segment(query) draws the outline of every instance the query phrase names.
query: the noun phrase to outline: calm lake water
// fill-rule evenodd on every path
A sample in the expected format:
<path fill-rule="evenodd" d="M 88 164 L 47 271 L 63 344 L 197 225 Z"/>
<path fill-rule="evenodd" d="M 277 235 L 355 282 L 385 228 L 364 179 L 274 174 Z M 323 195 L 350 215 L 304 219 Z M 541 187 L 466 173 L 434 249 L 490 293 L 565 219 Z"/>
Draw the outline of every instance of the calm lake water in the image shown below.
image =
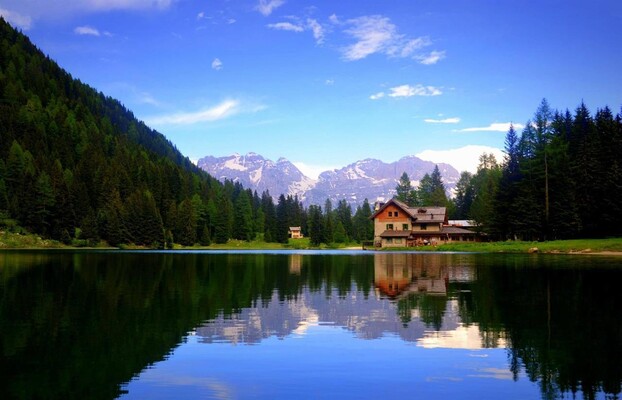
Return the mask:
<path fill-rule="evenodd" d="M 436 254 L 345 252 L 0 252 L 0 398 L 47 399 L 174 399 L 197 398 L 240 399 L 387 399 L 391 398 L 450 399 L 620 398 L 622 378 L 622 259 L 601 256 Z"/>

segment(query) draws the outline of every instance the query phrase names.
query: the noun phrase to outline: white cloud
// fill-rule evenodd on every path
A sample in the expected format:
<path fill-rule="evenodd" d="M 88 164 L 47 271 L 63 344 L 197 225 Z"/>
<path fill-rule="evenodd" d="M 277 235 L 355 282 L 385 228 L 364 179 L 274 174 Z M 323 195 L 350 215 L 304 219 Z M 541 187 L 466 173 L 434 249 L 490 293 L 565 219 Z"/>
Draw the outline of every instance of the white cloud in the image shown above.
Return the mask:
<path fill-rule="evenodd" d="M 460 118 L 458 117 L 451 117 L 453 118 L 437 119 L 424 119 L 424 122 L 428 123 L 443 124 L 455 124 L 460 122 Z"/>
<path fill-rule="evenodd" d="M 265 16 L 267 16 L 271 14 L 274 10 L 284 4 L 286 2 L 283 0 L 260 0 L 258 5 L 254 8 L 258 11 Z"/>
<path fill-rule="evenodd" d="M 20 28 L 25 31 L 29 30 L 32 26 L 32 18 L 0 7 L 0 16 L 1 16 L 14 27 Z"/>
<path fill-rule="evenodd" d="M 385 95 L 385 93 L 383 92 L 378 92 L 378 93 L 371 95 L 370 98 L 372 100 L 377 100 L 384 97 Z"/>
<path fill-rule="evenodd" d="M 407 85 L 403 85 L 391 88 L 391 93 L 388 94 L 389 97 L 401 97 L 424 96 L 437 96 L 442 94 L 442 91 L 440 89 L 433 86 L 425 86 L 418 84 L 414 86 Z"/>
<path fill-rule="evenodd" d="M 136 92 L 137 99 L 139 103 L 152 105 L 158 107 L 162 106 L 161 105 L 161 104 L 157 99 L 147 92 L 138 92 L 137 94 Z"/>
<path fill-rule="evenodd" d="M 292 164 L 296 166 L 304 175 L 312 179 L 317 180 L 322 172 L 329 171 L 336 169 L 337 168 L 333 166 L 313 165 L 307 164 L 303 162 L 292 162 Z"/>
<path fill-rule="evenodd" d="M 445 58 L 445 51 L 438 51 L 434 50 L 428 54 L 424 54 L 415 56 L 414 58 L 420 63 L 424 65 L 431 65 L 435 64 L 442 59 Z"/>
<path fill-rule="evenodd" d="M 332 14 L 329 18 L 329 21 L 333 24 L 340 24 L 340 22 L 336 14 Z"/>
<path fill-rule="evenodd" d="M 419 38 L 413 39 L 406 42 L 401 48 L 402 49 L 396 48 L 392 50 L 396 51 L 399 50 L 401 57 L 407 57 L 413 54 L 417 50 L 430 45 L 432 43 L 428 37 L 421 37 Z"/>
<path fill-rule="evenodd" d="M 77 27 L 74 29 L 74 33 L 80 35 L 88 35 L 100 37 L 100 33 L 98 29 L 88 26 L 79 26 L 81 27 Z"/>
<path fill-rule="evenodd" d="M 476 127 L 468 128 L 457 130 L 457 132 L 508 132 L 511 124 L 513 125 L 515 130 L 519 130 L 524 128 L 524 125 L 520 124 L 513 124 L 508 122 L 506 123 L 492 123 L 488 126 L 484 127 Z"/>
<path fill-rule="evenodd" d="M 303 32 L 304 28 L 298 25 L 293 24 L 289 22 L 278 22 L 280 23 L 268 24 L 267 26 L 272 29 L 288 31 L 299 32 Z"/>
<path fill-rule="evenodd" d="M 362 59 L 372 54 L 379 52 L 386 52 L 388 48 L 395 39 L 397 34 L 396 26 L 392 24 L 388 18 L 379 16 L 373 16 L 369 17 L 361 17 L 347 21 L 352 27 L 345 32 L 354 38 L 358 41 L 344 49 L 344 56 L 346 60 L 352 61 Z"/>
<path fill-rule="evenodd" d="M 204 122 L 211 122 L 227 118 L 241 112 L 240 102 L 236 100 L 227 100 L 213 107 L 204 109 L 196 112 L 179 113 L 152 117 L 146 120 L 147 124 L 160 125 L 186 125 Z"/>
<path fill-rule="evenodd" d="M 179 0 L 80 0 L 64 1 L 60 7 L 58 1 L 42 0 L 2 0 L 3 6 L 13 11 L 13 14 L 26 19 L 19 23 L 30 27 L 34 19 L 55 18 L 83 13 L 104 12 L 114 10 L 135 10 L 154 9 L 165 10 Z M 27 29 L 23 25 L 22 29 Z"/>
<path fill-rule="evenodd" d="M 203 12 L 199 12 L 197 15 L 197 20 L 201 20 L 201 19 L 205 18 L 205 13 Z"/>
<path fill-rule="evenodd" d="M 323 44 L 324 40 L 324 35 L 325 35 L 323 27 L 314 19 L 308 19 L 307 22 L 308 27 L 312 30 L 314 38 L 315 38 L 317 44 L 319 45 Z"/>
<path fill-rule="evenodd" d="M 334 79 L 326 79 L 325 82 L 325 84 L 329 86 L 334 84 Z"/>
<path fill-rule="evenodd" d="M 211 64 L 211 68 L 217 71 L 221 70 L 223 68 L 223 64 L 219 58 L 215 58 L 212 62 Z"/>
<path fill-rule="evenodd" d="M 472 173 L 477 172 L 477 167 L 479 163 L 479 157 L 484 153 L 492 153 L 496 158 L 499 163 L 503 160 L 504 154 L 502 150 L 494 147 L 477 145 L 469 145 L 461 148 L 442 150 L 426 150 L 415 155 L 421 159 L 437 163 L 447 163 L 451 165 L 459 171 L 468 171 Z"/>
<path fill-rule="evenodd" d="M 236 23 L 236 19 L 233 18 L 229 18 L 227 21 L 228 24 L 232 24 Z"/>
<path fill-rule="evenodd" d="M 389 18 L 378 15 L 365 16 L 345 21 L 350 27 L 344 32 L 354 38 L 356 42 L 342 49 L 344 59 L 348 61 L 354 61 L 359 60 L 376 53 L 384 54 L 391 57 L 410 57 L 418 50 L 431 44 L 430 38 L 425 37 L 413 38 L 408 38 L 404 35 L 399 33 L 396 26 L 391 22 Z M 331 22 L 335 23 L 338 22 L 336 16 L 333 20 L 331 15 Z"/>
<path fill-rule="evenodd" d="M 169 7 L 175 0 L 74 0 L 73 3 L 77 5 L 82 5 L 88 9 L 102 11 L 117 9 L 146 9 L 150 8 L 165 9 Z"/>

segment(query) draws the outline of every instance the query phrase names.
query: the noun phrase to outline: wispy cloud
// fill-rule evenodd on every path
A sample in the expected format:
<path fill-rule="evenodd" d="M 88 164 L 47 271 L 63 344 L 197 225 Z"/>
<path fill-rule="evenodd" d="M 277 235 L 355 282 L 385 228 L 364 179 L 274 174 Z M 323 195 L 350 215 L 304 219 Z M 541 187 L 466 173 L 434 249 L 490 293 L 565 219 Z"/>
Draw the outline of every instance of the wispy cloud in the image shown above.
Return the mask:
<path fill-rule="evenodd" d="M 304 22 L 300 19 L 296 17 L 288 17 L 295 22 L 281 22 L 265 25 L 271 29 L 287 31 L 298 32 L 311 31 L 316 42 L 316 44 L 321 45 L 324 43 L 325 33 L 325 29 L 317 20 L 309 18 Z"/>
<path fill-rule="evenodd" d="M 161 103 L 150 94 L 146 92 L 141 92 L 136 94 L 139 102 L 145 104 L 149 104 L 157 107 L 161 106 Z"/>
<path fill-rule="evenodd" d="M 232 116 L 241 112 L 242 110 L 240 102 L 237 100 L 227 100 L 215 106 L 194 112 L 186 112 L 152 117 L 146 120 L 147 124 L 160 125 L 187 125 L 205 122 L 211 122 L 221 120 Z"/>
<path fill-rule="evenodd" d="M 219 58 L 215 58 L 212 62 L 211 64 L 211 68 L 217 71 L 221 70 L 223 68 L 223 64 Z"/>
<path fill-rule="evenodd" d="M 32 18 L 28 16 L 24 15 L 2 8 L 0 8 L 0 15 L 8 22 L 15 27 L 20 28 L 25 31 L 29 30 L 32 26 Z"/>
<path fill-rule="evenodd" d="M 457 117 L 451 117 L 453 118 L 437 119 L 424 119 L 424 122 L 428 123 L 439 124 L 455 124 L 459 123 L 461 119 Z"/>
<path fill-rule="evenodd" d="M 457 130 L 457 132 L 505 132 L 509 131 L 510 125 L 514 125 L 514 129 L 519 130 L 524 128 L 524 125 L 520 124 L 512 124 L 510 121 L 505 123 L 492 123 L 488 126 L 482 127 L 474 127 Z"/>
<path fill-rule="evenodd" d="M 103 34 L 105 36 L 112 36 L 112 34 L 111 33 L 106 31 L 102 32 L 95 28 L 90 26 L 79 26 L 74 29 L 74 33 L 78 35 L 87 35 L 99 37 Z"/>
<path fill-rule="evenodd" d="M 205 11 L 204 13 L 203 11 L 198 13 L 196 19 L 199 20 L 204 19 L 205 17 Z"/>
<path fill-rule="evenodd" d="M 260 0 L 258 5 L 254 8 L 258 11 L 263 15 L 265 16 L 269 16 L 275 9 L 283 5 L 286 2 L 283 0 Z"/>
<path fill-rule="evenodd" d="M 304 30 L 303 26 L 298 25 L 288 22 L 277 22 L 279 23 L 268 24 L 267 26 L 272 29 L 279 30 L 298 32 L 303 32 Z"/>
<path fill-rule="evenodd" d="M 387 95 L 390 97 L 401 97 L 424 96 L 437 96 L 442 94 L 442 91 L 440 89 L 433 86 L 425 86 L 418 84 L 414 86 L 406 85 L 399 86 L 389 89 L 392 91 Z"/>
<path fill-rule="evenodd" d="M 437 51 L 435 50 L 427 54 L 424 54 L 418 55 L 414 57 L 420 64 L 427 65 L 432 65 L 437 63 L 444 58 L 445 58 L 445 51 Z"/>
<path fill-rule="evenodd" d="M 323 44 L 324 40 L 325 33 L 323 28 L 321 24 L 316 21 L 318 20 L 312 19 L 307 19 L 307 25 L 312 31 L 317 44 L 319 45 Z"/>
<path fill-rule="evenodd" d="M 384 92 L 378 92 L 378 93 L 370 95 L 370 99 L 373 100 L 377 100 L 382 98 L 386 95 L 385 94 Z"/>
<path fill-rule="evenodd" d="M 75 3 L 79 3 L 90 9 L 105 11 L 103 10 L 122 9 L 146 9 L 151 8 L 166 9 L 176 0 L 105 0 L 107 1 L 99 0 L 79 0 Z"/>
<path fill-rule="evenodd" d="M 499 162 L 503 159 L 504 155 L 501 149 L 493 147 L 477 145 L 470 145 L 459 148 L 443 150 L 426 150 L 415 155 L 424 160 L 425 160 L 437 163 L 449 163 L 455 168 L 460 171 L 468 171 L 472 173 L 477 172 L 477 168 L 479 164 L 479 157 L 484 153 L 492 153 Z"/>
<path fill-rule="evenodd" d="M 106 12 L 116 10 L 142 10 L 151 9 L 164 10 L 168 9 L 171 5 L 180 0 L 80 0 L 64 1 L 59 6 L 60 1 L 41 0 L 2 0 L 3 6 L 8 11 L 7 15 L 3 14 L 4 18 L 23 29 L 29 29 L 35 20 L 44 19 L 56 18 L 89 13 Z M 11 14 L 10 19 L 8 14 Z"/>
<path fill-rule="evenodd" d="M 371 95 L 369 99 L 376 100 L 382 98 L 386 96 L 394 98 L 402 97 L 425 96 L 423 97 L 432 96 L 438 96 L 442 94 L 441 89 L 433 86 L 425 86 L 418 84 L 413 86 L 406 84 L 390 88 L 390 93 L 381 92 Z"/>
<path fill-rule="evenodd" d="M 348 61 L 355 61 L 365 58 L 370 55 L 378 53 L 393 57 L 407 57 L 416 56 L 416 52 L 422 48 L 430 45 L 432 41 L 427 37 L 409 38 L 404 35 L 399 33 L 397 27 L 392 23 L 388 17 L 377 15 L 373 15 L 347 20 L 346 25 L 350 26 L 344 32 L 356 40 L 354 43 L 342 49 L 343 58 Z M 338 18 L 331 18 L 332 23 L 338 23 Z"/>

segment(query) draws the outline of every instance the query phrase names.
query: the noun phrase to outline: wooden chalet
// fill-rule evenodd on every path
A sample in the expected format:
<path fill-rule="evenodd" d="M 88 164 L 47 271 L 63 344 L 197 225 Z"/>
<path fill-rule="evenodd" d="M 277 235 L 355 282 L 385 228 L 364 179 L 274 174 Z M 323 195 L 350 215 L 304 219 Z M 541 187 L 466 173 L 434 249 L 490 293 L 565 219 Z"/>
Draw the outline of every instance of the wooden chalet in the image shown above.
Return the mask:
<path fill-rule="evenodd" d="M 290 238 L 294 239 L 298 239 L 303 238 L 303 236 L 300 225 L 296 227 L 289 227 L 289 232 L 288 230 L 289 236 Z"/>
<path fill-rule="evenodd" d="M 425 245 L 435 245 L 455 241 L 479 241 L 479 237 L 475 232 L 455 226 L 449 226 L 445 207 L 410 207 L 398 200 L 392 199 L 379 206 L 370 218 L 374 220 L 374 247 L 409 247 Z"/>

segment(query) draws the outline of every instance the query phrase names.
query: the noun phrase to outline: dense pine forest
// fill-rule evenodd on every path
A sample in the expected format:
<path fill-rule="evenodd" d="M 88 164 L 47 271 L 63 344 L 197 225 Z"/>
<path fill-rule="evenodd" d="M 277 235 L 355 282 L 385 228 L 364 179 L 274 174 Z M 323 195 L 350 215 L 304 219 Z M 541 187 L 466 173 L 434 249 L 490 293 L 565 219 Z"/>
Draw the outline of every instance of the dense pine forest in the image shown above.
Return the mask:
<path fill-rule="evenodd" d="M 173 242 L 184 245 L 224 243 L 231 239 L 250 240 L 258 238 L 268 241 L 287 242 L 289 226 L 301 226 L 306 234 L 309 216 L 297 198 L 280 196 L 276 204 L 269 193 L 258 194 L 231 182 L 222 184 L 195 166 L 162 135 L 146 126 L 119 102 L 75 79 L 35 47 L 28 38 L 0 18 L 0 229 L 19 232 L 23 229 L 70 244 L 96 244 L 102 240 L 113 246 L 126 243 L 156 247 L 171 246 Z M 369 239 L 371 233 L 370 208 L 367 202 L 353 217 L 350 207 L 343 203 L 334 211 L 331 205 L 318 222 L 313 208 L 310 221 L 315 231 L 321 228 L 322 236 L 313 235 L 313 243 Z M 324 224 L 330 228 L 331 235 L 324 235 Z"/>
<path fill-rule="evenodd" d="M 482 154 L 476 175 L 463 171 L 456 187 L 456 196 L 452 199 L 446 199 L 438 170 L 423 179 L 418 188 L 412 188 L 408 176 L 404 173 L 397 186 L 397 198 L 411 205 L 430 205 L 447 206 L 450 218 L 475 220 L 478 230 L 487 234 L 492 239 L 551 240 L 556 239 L 613 237 L 622 235 L 622 114 L 615 115 L 607 106 L 592 114 L 582 102 L 575 111 L 553 111 L 545 98 L 520 134 L 511 126 L 505 138 L 505 158 L 499 162 L 492 154 Z"/>
<path fill-rule="evenodd" d="M 547 240 L 582 237 L 593 238 L 622 235 L 622 114 L 615 115 L 607 106 L 592 114 L 584 103 L 580 104 L 574 112 L 552 110 L 547 101 L 543 100 L 531 120 L 527 122 L 520 135 L 511 127 L 505 138 L 505 158 L 500 166 L 494 162 L 483 162 L 475 176 L 463 175 L 456 199 L 457 209 L 464 210 L 479 223 L 482 230 L 499 239 Z"/>

